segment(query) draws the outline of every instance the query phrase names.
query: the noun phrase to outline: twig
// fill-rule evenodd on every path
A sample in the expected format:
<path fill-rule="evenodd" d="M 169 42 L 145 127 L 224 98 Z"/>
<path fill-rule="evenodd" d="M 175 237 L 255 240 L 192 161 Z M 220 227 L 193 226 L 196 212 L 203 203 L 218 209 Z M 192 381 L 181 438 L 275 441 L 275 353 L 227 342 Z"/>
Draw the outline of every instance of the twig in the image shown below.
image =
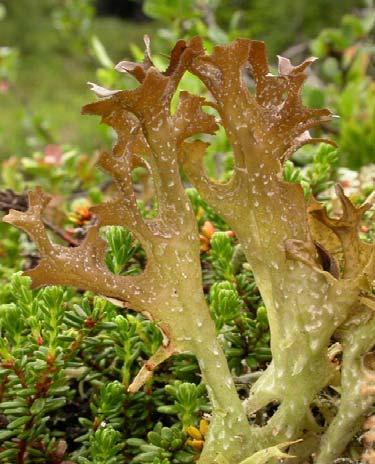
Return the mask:
<path fill-rule="evenodd" d="M 254 383 L 263 373 L 263 371 L 255 371 L 244 375 L 236 377 L 233 378 L 235 384 L 238 385 L 245 385 Z"/>
<path fill-rule="evenodd" d="M 65 241 L 71 246 L 77 246 L 81 243 L 78 241 L 69 236 L 69 235 L 64 229 L 60 228 L 49 221 L 47 219 L 43 218 L 42 220 L 45 226 L 52 231 L 52 232 Z"/>

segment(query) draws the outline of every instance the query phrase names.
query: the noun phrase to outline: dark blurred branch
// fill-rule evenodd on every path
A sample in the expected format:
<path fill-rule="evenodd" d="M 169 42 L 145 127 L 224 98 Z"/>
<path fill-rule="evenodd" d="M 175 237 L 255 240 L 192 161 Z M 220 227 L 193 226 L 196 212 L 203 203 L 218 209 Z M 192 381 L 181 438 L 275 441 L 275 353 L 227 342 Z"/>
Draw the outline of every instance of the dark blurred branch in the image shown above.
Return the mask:
<path fill-rule="evenodd" d="M 281 53 L 281 56 L 285 57 L 290 59 L 296 57 L 296 56 L 305 55 L 307 50 L 309 46 L 309 42 L 302 42 L 302 43 L 295 45 L 291 46 Z"/>

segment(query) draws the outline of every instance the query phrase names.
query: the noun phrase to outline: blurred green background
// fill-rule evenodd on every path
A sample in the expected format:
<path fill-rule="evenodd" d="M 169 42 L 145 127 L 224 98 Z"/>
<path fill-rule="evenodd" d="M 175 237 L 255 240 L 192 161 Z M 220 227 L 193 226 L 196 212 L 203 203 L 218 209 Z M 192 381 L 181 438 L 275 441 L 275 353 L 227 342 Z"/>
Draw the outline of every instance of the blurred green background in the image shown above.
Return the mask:
<path fill-rule="evenodd" d="M 326 130 L 340 142 L 341 162 L 354 168 L 375 161 L 374 108 L 374 5 L 372 1 L 360 0 L 168 0 L 100 0 L 1 0 L 0 5 L 0 159 L 23 157 L 50 144 L 74 146 L 87 153 L 107 142 L 110 135 L 104 127 L 98 129 L 97 121 L 80 116 L 80 107 L 93 98 L 86 85 L 86 81 L 93 81 L 105 86 L 127 86 L 131 83 L 122 76 L 117 76 L 111 67 L 121 59 L 140 59 L 143 35 L 147 33 L 151 36 L 154 50 L 161 62 L 175 40 L 197 34 L 204 36 L 208 50 L 215 43 L 224 43 L 238 36 L 266 40 L 270 62 L 275 63 L 277 54 L 288 56 L 295 63 L 312 53 L 322 59 L 314 66 L 304 97 L 309 106 L 328 106 L 342 118 Z"/>

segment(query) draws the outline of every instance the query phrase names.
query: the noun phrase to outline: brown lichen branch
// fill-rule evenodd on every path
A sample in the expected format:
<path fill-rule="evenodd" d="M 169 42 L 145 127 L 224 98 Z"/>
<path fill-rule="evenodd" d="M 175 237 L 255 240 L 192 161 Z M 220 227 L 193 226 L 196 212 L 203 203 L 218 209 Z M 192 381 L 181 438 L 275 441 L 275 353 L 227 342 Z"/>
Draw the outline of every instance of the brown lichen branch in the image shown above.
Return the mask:
<path fill-rule="evenodd" d="M 326 110 L 313 110 L 303 107 L 300 96 L 301 87 L 306 78 L 306 70 L 313 60 L 307 60 L 301 65 L 293 68 L 287 60 L 280 59 L 279 75 L 275 76 L 269 72 L 264 43 L 256 41 L 239 39 L 228 45 L 216 47 L 211 57 L 200 53 L 192 62 L 190 69 L 193 73 L 200 77 L 212 94 L 215 100 L 214 104 L 218 111 L 233 149 L 235 161 L 234 177 L 226 186 L 222 185 L 220 193 L 218 184 L 208 180 L 203 170 L 203 165 L 200 161 L 204 155 L 202 144 L 190 157 L 189 148 L 182 162 L 185 171 L 193 183 L 207 200 L 220 212 L 228 222 L 239 214 L 243 215 L 247 204 L 252 211 L 266 210 L 268 216 L 285 217 L 286 223 L 292 215 L 291 210 L 299 217 L 292 220 L 294 231 L 289 231 L 287 238 L 306 240 L 308 236 L 305 207 L 302 189 L 296 185 L 286 185 L 279 180 L 281 165 L 300 145 L 316 141 L 308 136 L 307 130 L 330 118 L 330 112 Z M 249 92 L 244 76 L 244 72 L 250 72 L 256 84 L 255 96 Z M 259 243 L 259 228 L 254 226 L 250 230 L 253 236 L 253 241 Z M 280 206 L 276 201 L 278 212 L 272 204 L 277 196 L 285 204 Z"/>
<path fill-rule="evenodd" d="M 172 343 L 168 343 L 168 346 L 161 346 L 151 358 L 147 360 L 139 372 L 130 385 L 128 389 L 129 392 L 136 392 L 152 377 L 153 373 L 158 366 L 175 353 L 175 349 Z"/>
<path fill-rule="evenodd" d="M 105 99 L 84 107 L 83 112 L 89 114 L 98 114 L 118 132 L 118 141 L 111 155 L 101 158 L 101 165 L 112 174 L 119 188 L 120 199 L 116 204 L 136 201 L 129 190 L 130 176 L 123 172 L 131 162 L 124 160 L 135 154 L 141 157 L 148 166 L 154 182 L 158 211 L 157 219 L 140 225 L 141 218 L 133 219 L 134 233 L 140 233 L 149 260 L 157 264 L 154 279 L 163 283 L 163 290 L 158 309 L 153 312 L 154 319 L 168 334 L 171 346 L 165 346 L 148 361 L 131 386 L 132 391 L 138 389 L 147 379 L 155 367 L 175 350 L 190 350 L 197 356 L 202 371 L 202 375 L 208 386 L 214 410 L 209 435 L 201 458 L 202 462 L 213 463 L 213 456 L 220 452 L 231 460 L 247 455 L 249 447 L 244 441 L 250 430 L 240 402 L 236 394 L 222 350 L 217 341 L 212 321 L 203 296 L 199 255 L 199 236 L 193 211 L 180 178 L 178 161 L 185 139 L 199 133 L 213 133 L 217 128 L 214 118 L 202 110 L 203 99 L 182 93 L 176 112 L 172 115 L 170 111 L 170 103 L 182 75 L 190 62 L 201 50 L 199 41 L 194 39 L 188 43 L 178 42 L 171 55 L 171 62 L 166 72 L 162 73 L 154 67 L 148 50 L 143 65 L 120 63 L 116 68 L 133 74 L 141 84 L 136 90 L 105 93 Z M 102 205 L 95 209 L 99 222 L 111 223 L 117 216 Z M 225 438 L 228 429 L 237 430 L 237 437 L 229 446 Z M 221 381 L 213 373 L 217 369 L 222 370 Z M 224 417 L 216 410 L 227 410 Z M 207 348 L 202 345 L 203 339 L 207 342 Z M 242 441 L 242 446 L 235 445 Z"/>
<path fill-rule="evenodd" d="M 41 221 L 41 214 L 48 200 L 40 190 L 32 193 L 29 210 L 21 216 L 12 211 L 6 220 L 22 228 L 34 238 L 41 251 L 42 259 L 38 267 L 30 272 L 35 287 L 52 283 L 87 288 L 105 296 L 121 306 L 128 307 L 141 312 L 154 321 L 163 333 L 163 346 L 146 363 L 130 387 L 131 392 L 141 388 L 157 366 L 174 352 L 189 351 L 196 355 L 201 369 L 202 378 L 206 382 L 213 409 L 209 431 L 200 460 L 201 464 L 213 464 L 220 455 L 231 464 L 238 463 L 249 455 L 252 443 L 247 419 L 233 383 L 223 351 L 217 339 L 214 325 L 203 294 L 200 261 L 199 236 L 195 216 L 180 177 L 178 161 L 185 139 L 199 133 L 213 133 L 216 129 L 215 119 L 202 110 L 203 99 L 182 93 L 177 111 L 172 115 L 170 105 L 181 77 L 193 59 L 201 53 L 200 40 L 193 39 L 188 43 L 180 40 L 172 52 L 168 69 L 163 73 L 154 68 L 147 39 L 145 59 L 141 65 L 125 62 L 119 64 L 116 69 L 131 73 L 140 83 L 136 89 L 128 91 L 111 91 L 92 85 L 93 89 L 101 99 L 84 107 L 82 113 L 100 115 L 103 122 L 113 127 L 119 137 L 111 153 L 103 152 L 97 164 L 112 176 L 118 190 L 116 200 L 92 208 L 97 222 L 89 229 L 86 239 L 78 248 L 70 249 L 51 244 Z M 141 275 L 124 277 L 111 274 L 103 263 L 107 244 L 99 237 L 100 227 L 110 225 L 121 225 L 127 228 L 141 241 L 147 256 L 147 266 Z M 149 170 L 154 182 L 158 213 L 157 218 L 149 221 L 143 219 L 137 206 L 131 179 L 132 161 L 135 156 L 141 158 Z"/>
<path fill-rule="evenodd" d="M 127 277 L 117 276 L 109 272 L 104 263 L 106 244 L 99 236 L 99 230 L 98 225 L 93 225 L 88 231 L 86 238 L 78 247 L 70 248 L 60 245 L 53 244 L 49 238 L 43 222 L 42 215 L 51 198 L 38 187 L 29 193 L 29 209 L 25 212 L 11 210 L 3 220 L 20 228 L 30 235 L 38 247 L 41 257 L 39 264 L 33 269 L 26 272 L 32 279 L 33 288 L 45 285 L 70 285 L 89 290 L 111 297 L 117 298 L 127 302 L 136 310 L 142 311 L 144 307 L 140 298 L 142 284 L 147 280 L 147 272 L 141 276 Z"/>
<path fill-rule="evenodd" d="M 310 109 L 303 106 L 301 98 L 301 88 L 307 76 L 307 69 L 314 61 L 313 57 L 294 67 L 289 60 L 280 57 L 278 75 L 272 75 L 268 67 L 264 43 L 239 38 L 229 45 L 215 47 L 212 55 L 199 54 L 192 62 L 189 70 L 202 80 L 214 98 L 214 103 L 233 149 L 235 161 L 234 175 L 227 184 L 219 184 L 207 178 L 203 169 L 204 144 L 200 143 L 195 150 L 187 149 L 181 163 L 190 180 L 209 204 L 226 220 L 241 242 L 267 308 L 270 324 L 273 361 L 253 387 L 246 403 L 250 414 L 274 400 L 282 402 L 280 407 L 266 426 L 257 432 L 260 446 L 300 437 L 309 416 L 309 405 L 315 396 L 330 380 L 335 370 L 328 357 L 328 350 L 331 338 L 337 328 L 347 320 L 369 288 L 369 276 L 374 263 L 373 254 L 368 255 L 369 265 L 361 262 L 357 272 L 346 269 L 345 276 L 339 276 L 337 263 L 331 249 L 312 237 L 305 199 L 301 186 L 283 182 L 280 175 L 282 165 L 302 144 L 322 142 L 333 143 L 320 138 L 311 138 L 308 130 L 330 120 L 330 112 L 325 109 Z M 255 94 L 249 91 L 247 83 L 249 73 L 255 82 Z"/>

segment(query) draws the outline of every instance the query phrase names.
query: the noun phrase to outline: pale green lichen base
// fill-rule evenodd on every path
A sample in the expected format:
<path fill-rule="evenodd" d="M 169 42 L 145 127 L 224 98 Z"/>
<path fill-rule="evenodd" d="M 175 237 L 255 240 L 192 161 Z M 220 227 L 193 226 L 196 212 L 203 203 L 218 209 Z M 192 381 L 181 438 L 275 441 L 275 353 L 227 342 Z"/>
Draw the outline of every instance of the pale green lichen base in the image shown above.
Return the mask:
<path fill-rule="evenodd" d="M 367 353 L 374 346 L 375 330 L 375 319 L 371 319 L 366 325 L 352 328 L 345 336 L 343 343 L 344 356 L 342 369 L 341 398 L 339 409 L 337 414 L 330 425 L 321 442 L 320 451 L 315 462 L 317 464 L 331 464 L 336 458 L 340 457 L 342 453 L 353 436 L 362 426 L 364 416 L 372 405 L 374 400 L 373 396 L 366 394 L 364 387 L 366 382 L 362 356 Z"/>

